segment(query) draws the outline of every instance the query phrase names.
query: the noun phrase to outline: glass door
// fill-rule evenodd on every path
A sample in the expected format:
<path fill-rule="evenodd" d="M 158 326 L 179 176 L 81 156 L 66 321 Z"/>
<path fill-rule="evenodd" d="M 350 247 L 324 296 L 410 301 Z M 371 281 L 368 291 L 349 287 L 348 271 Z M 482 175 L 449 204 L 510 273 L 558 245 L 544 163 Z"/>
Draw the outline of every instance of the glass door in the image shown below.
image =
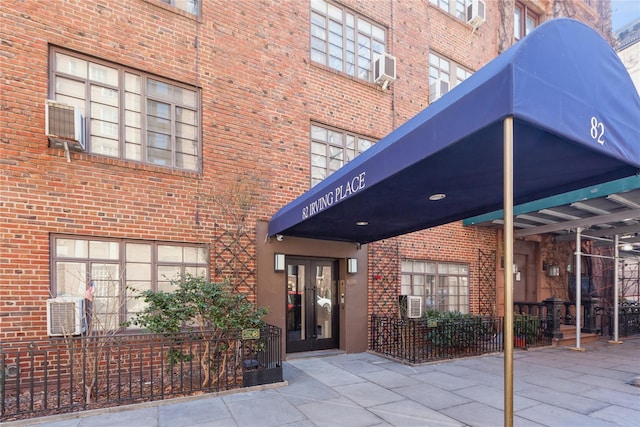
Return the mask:
<path fill-rule="evenodd" d="M 287 314 L 287 353 L 334 348 L 338 347 L 337 330 L 337 281 L 335 277 L 335 261 L 297 258 L 287 258 L 287 292 L 286 296 Z"/>

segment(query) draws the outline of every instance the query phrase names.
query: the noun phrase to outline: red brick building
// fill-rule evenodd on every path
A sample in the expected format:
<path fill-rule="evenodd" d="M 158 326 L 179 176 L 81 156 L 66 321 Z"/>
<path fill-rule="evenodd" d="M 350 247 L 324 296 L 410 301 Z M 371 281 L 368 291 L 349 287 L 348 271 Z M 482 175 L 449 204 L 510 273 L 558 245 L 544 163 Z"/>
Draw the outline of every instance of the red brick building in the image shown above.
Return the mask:
<path fill-rule="evenodd" d="M 108 327 L 116 327 L 140 309 L 131 289 L 170 289 L 168 280 L 186 273 L 209 275 L 212 280 L 229 279 L 235 288 L 270 310 L 267 320 L 285 330 L 287 352 L 325 348 L 364 351 L 367 347 L 367 319 L 371 313 L 395 312 L 399 294 L 418 294 L 427 306 L 434 309 L 500 313 L 500 238 L 494 230 L 452 224 L 364 246 L 336 242 L 267 238 L 267 222 L 273 213 L 427 106 L 545 20 L 564 15 L 586 21 L 608 36 L 610 4 L 602 0 L 485 1 L 483 10 L 467 17 L 468 0 L 306 1 L 131 0 L 110 2 L 88 0 L 22 1 L 7 0 L 1 7 L 0 160 L 0 339 L 29 339 L 47 336 L 47 299 L 65 297 L 82 300 L 87 290 L 93 293 L 94 309 Z M 372 64 L 384 52 L 395 57 L 396 80 L 384 88 L 373 81 Z M 521 253 L 531 253 L 527 262 L 538 266 L 548 245 L 543 237 L 522 243 Z M 72 146 L 66 151 L 61 138 L 47 137 L 62 125 L 71 126 Z M 532 275 L 536 301 L 548 296 L 546 279 Z M 274 270 L 274 254 L 285 254 L 283 270 Z M 358 273 L 347 273 L 347 258 L 358 259 Z M 55 118 L 60 110 L 71 118 Z"/>

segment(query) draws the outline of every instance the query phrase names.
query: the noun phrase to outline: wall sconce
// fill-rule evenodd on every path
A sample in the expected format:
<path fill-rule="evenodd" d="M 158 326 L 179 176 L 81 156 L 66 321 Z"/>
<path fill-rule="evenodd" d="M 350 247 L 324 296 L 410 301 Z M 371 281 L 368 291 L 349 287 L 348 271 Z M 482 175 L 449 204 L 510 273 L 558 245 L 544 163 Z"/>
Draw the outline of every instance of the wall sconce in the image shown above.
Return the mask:
<path fill-rule="evenodd" d="M 347 273 L 350 274 L 356 274 L 357 272 L 357 258 L 347 258 Z"/>
<path fill-rule="evenodd" d="M 547 273 L 549 277 L 558 277 L 560 274 L 560 269 L 559 265 L 555 264 L 552 264 L 548 266 Z"/>
<path fill-rule="evenodd" d="M 285 270 L 285 255 L 281 253 L 275 253 L 274 256 L 274 271 L 279 272 L 281 272 Z"/>

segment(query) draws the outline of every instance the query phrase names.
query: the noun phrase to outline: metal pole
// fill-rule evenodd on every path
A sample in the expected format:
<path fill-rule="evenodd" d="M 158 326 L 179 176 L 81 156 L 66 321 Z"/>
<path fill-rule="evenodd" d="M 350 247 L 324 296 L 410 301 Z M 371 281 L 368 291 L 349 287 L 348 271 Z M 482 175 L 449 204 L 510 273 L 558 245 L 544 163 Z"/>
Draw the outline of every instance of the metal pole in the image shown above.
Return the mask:
<path fill-rule="evenodd" d="M 619 236 L 617 233 L 614 238 L 614 302 L 613 300 L 614 308 L 614 342 L 618 343 L 619 339 L 619 308 L 618 306 L 619 302 L 618 297 L 619 293 L 618 286 L 619 275 L 618 271 L 619 267 Z"/>
<path fill-rule="evenodd" d="M 504 184 L 503 193 L 504 215 L 504 335 L 504 427 L 513 427 L 513 320 L 513 251 L 514 241 L 513 218 L 513 117 L 506 117 L 503 124 L 504 132 L 503 139 L 503 162 Z"/>
<path fill-rule="evenodd" d="M 575 295 L 576 293 L 576 349 L 580 351 L 580 345 L 581 319 L 581 287 L 582 283 L 581 276 L 581 236 L 582 228 L 578 227 L 576 230 L 576 290 Z"/>

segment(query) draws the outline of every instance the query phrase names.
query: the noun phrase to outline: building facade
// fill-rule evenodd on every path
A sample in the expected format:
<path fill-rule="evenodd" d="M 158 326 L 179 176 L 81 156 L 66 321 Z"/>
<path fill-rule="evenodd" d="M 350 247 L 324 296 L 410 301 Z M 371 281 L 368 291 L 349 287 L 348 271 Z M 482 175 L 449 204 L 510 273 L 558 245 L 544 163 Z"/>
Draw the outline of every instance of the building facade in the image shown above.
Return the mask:
<path fill-rule="evenodd" d="M 92 300 L 94 313 L 105 327 L 117 328 L 141 309 L 135 293 L 149 289 L 171 291 L 171 280 L 186 274 L 203 274 L 215 281 L 228 280 L 233 288 L 269 311 L 267 321 L 283 328 L 286 352 L 338 348 L 351 352 L 366 350 L 369 315 L 398 313 L 399 295 L 419 295 L 422 308 L 491 314 L 501 313 L 500 235 L 494 230 L 455 223 L 367 245 L 283 237 L 268 238 L 267 225 L 273 213 L 405 122 L 546 20 L 567 15 L 591 24 L 608 38 L 610 31 L 610 2 L 602 0 L 461 1 L 430 0 L 346 1 L 318 0 L 265 1 L 129 0 L 118 2 L 59 0 L 8 1 L 2 3 L 1 102 L 0 242 L 0 339 L 36 339 L 52 334 L 48 299 Z M 522 298 L 538 301 L 551 294 L 551 285 L 540 273 L 544 253 L 554 249 L 547 238 L 540 236 L 515 245 L 530 290 L 522 291 Z M 388 53 L 396 67 L 386 84 L 375 83 L 375 60 Z"/>
<path fill-rule="evenodd" d="M 616 42 L 615 47 L 618 54 L 629 73 L 638 93 L 640 93 L 640 19 L 636 19 L 621 28 L 616 30 L 615 35 Z"/>

